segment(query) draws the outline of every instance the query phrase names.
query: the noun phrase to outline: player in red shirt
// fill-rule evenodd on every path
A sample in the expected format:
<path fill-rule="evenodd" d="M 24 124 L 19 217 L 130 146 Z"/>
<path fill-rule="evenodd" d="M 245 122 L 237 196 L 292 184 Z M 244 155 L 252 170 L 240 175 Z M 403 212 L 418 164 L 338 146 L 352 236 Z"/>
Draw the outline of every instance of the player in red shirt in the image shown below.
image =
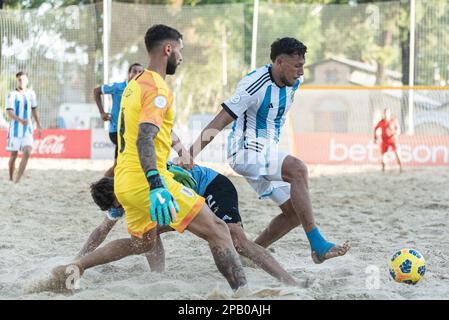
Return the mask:
<path fill-rule="evenodd" d="M 400 157 L 397 150 L 398 137 L 400 132 L 400 128 L 396 120 L 393 118 L 392 113 L 390 108 L 386 108 L 384 111 L 384 115 L 383 119 L 378 122 L 374 129 L 374 142 L 377 143 L 377 130 L 381 128 L 381 142 L 380 147 L 381 157 L 382 171 L 385 171 L 385 155 L 390 148 L 395 154 L 397 162 L 399 166 L 400 172 L 402 172 L 402 167 Z"/>

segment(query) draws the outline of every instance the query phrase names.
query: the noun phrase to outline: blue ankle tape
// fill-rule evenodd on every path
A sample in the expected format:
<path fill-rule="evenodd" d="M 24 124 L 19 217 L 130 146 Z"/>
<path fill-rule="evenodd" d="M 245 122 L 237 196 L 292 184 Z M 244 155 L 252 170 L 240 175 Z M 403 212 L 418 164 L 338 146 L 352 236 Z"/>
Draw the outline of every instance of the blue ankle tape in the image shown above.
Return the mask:
<path fill-rule="evenodd" d="M 314 229 L 307 233 L 306 234 L 311 246 L 312 250 L 316 252 L 318 256 L 321 256 L 328 252 L 331 248 L 335 246 L 335 244 L 331 243 L 324 239 L 319 230 L 316 226 Z"/>

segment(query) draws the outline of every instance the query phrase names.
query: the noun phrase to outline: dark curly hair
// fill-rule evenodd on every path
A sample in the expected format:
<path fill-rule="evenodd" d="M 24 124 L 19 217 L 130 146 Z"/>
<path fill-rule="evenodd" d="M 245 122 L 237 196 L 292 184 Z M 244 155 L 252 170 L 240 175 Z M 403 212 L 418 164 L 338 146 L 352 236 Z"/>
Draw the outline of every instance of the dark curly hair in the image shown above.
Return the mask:
<path fill-rule="evenodd" d="M 104 177 L 98 181 L 91 184 L 90 187 L 91 194 L 94 201 L 100 208 L 101 210 L 105 211 L 113 207 L 115 198 L 114 189 L 114 179 L 110 177 Z"/>
<path fill-rule="evenodd" d="M 279 38 L 271 44 L 271 50 L 270 59 L 274 62 L 277 57 L 282 54 L 292 55 L 296 54 L 300 56 L 305 57 L 305 53 L 307 52 L 307 47 L 301 42 L 294 38 L 285 37 L 283 38 Z"/>
<path fill-rule="evenodd" d="M 145 35 L 145 43 L 147 51 L 150 52 L 156 47 L 161 44 L 162 41 L 167 40 L 171 40 L 178 41 L 182 39 L 182 34 L 175 29 L 168 26 L 161 24 L 157 24 L 159 25 L 154 25 L 148 29 Z"/>

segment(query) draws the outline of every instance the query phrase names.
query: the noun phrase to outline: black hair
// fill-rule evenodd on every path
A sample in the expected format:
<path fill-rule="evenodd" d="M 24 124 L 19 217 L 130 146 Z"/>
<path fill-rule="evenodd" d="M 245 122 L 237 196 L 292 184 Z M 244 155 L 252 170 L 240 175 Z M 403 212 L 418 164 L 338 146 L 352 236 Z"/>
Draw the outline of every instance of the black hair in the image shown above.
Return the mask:
<path fill-rule="evenodd" d="M 115 198 L 114 191 L 114 179 L 110 177 L 104 177 L 98 181 L 91 184 L 90 187 L 91 194 L 94 201 L 100 208 L 101 210 L 105 211 L 113 207 L 114 207 L 114 202 Z"/>
<path fill-rule="evenodd" d="M 305 53 L 307 52 L 307 47 L 301 42 L 294 38 L 285 37 L 283 38 L 279 38 L 271 44 L 271 50 L 270 59 L 274 62 L 277 57 L 282 54 L 292 55 L 296 54 L 300 56 L 305 57 Z"/>
<path fill-rule="evenodd" d="M 171 40 L 178 41 L 182 39 L 181 33 L 175 29 L 168 26 L 161 24 L 157 24 L 159 25 L 154 25 L 148 29 L 145 35 L 145 43 L 147 51 L 150 52 L 156 47 L 161 44 L 162 41 L 167 40 Z"/>
<path fill-rule="evenodd" d="M 128 73 L 130 73 L 133 67 L 138 66 L 143 67 L 142 64 L 135 62 L 137 63 L 134 63 L 129 66 Z"/>
<path fill-rule="evenodd" d="M 20 78 L 19 77 L 24 75 L 27 76 L 27 73 L 23 71 L 19 71 L 16 75 L 16 78 Z"/>

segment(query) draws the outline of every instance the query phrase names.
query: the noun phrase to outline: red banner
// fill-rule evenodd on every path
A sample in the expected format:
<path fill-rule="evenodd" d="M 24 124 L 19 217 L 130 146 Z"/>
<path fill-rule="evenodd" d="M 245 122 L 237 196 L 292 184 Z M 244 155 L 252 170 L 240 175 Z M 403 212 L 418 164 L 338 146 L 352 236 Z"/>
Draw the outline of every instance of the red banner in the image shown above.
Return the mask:
<path fill-rule="evenodd" d="M 46 158 L 76 158 L 91 159 L 91 130 L 66 130 L 52 129 L 50 130 L 43 130 L 41 138 L 37 138 L 37 131 L 34 132 L 33 157 Z M 0 157 L 7 157 L 11 154 L 6 150 L 7 138 L 7 130 L 0 130 Z"/>
<path fill-rule="evenodd" d="M 316 133 L 301 133 L 295 135 L 295 147 L 294 154 L 307 163 L 312 164 L 376 164 L 380 163 L 380 158 L 379 145 L 374 143 L 372 135 Z M 449 136 L 408 136 L 404 135 L 399 138 L 398 150 L 403 164 L 417 166 L 434 166 L 449 165 Z M 387 161 L 394 161 L 394 154 L 391 152 L 387 152 Z"/>

